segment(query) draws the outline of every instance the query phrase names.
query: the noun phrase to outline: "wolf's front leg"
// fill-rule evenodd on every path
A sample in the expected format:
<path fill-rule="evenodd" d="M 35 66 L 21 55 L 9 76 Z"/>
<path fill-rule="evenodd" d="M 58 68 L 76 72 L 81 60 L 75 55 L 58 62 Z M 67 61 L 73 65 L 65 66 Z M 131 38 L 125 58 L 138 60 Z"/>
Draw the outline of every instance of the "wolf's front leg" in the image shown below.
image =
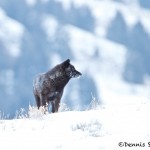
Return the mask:
<path fill-rule="evenodd" d="M 52 112 L 55 113 L 53 112 L 58 112 L 58 111 L 60 105 L 60 101 L 63 93 L 63 89 L 61 92 L 58 92 L 56 98 L 55 98 L 53 102 L 52 100 Z"/>

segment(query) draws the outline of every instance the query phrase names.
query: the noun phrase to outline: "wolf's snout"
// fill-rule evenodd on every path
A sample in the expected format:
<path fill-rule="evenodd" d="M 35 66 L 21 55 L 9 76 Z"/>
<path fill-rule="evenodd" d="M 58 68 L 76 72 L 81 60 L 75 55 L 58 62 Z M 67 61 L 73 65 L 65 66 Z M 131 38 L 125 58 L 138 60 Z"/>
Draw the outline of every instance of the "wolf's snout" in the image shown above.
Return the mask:
<path fill-rule="evenodd" d="M 80 77 L 82 75 L 79 71 L 76 71 L 75 75 L 74 73 L 74 77 Z"/>
<path fill-rule="evenodd" d="M 81 76 L 82 75 L 79 71 L 79 76 Z"/>

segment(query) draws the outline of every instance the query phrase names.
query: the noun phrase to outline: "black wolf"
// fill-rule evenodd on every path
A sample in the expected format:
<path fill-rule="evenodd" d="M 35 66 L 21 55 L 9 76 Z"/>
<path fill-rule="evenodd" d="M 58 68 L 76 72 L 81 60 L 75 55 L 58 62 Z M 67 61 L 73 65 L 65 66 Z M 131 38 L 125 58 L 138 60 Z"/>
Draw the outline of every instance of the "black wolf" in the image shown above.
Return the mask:
<path fill-rule="evenodd" d="M 74 66 L 70 64 L 70 60 L 68 58 L 67 60 L 57 65 L 51 70 L 45 73 L 42 73 L 38 75 L 37 76 L 34 80 L 33 87 L 33 91 L 38 109 L 42 106 L 44 106 L 44 108 L 46 108 L 50 102 L 52 105 L 52 111 L 53 113 L 58 111 L 61 97 L 62 97 L 63 92 L 64 88 L 71 78 L 75 78 L 81 76 L 81 74 L 80 72 L 76 70 Z"/>

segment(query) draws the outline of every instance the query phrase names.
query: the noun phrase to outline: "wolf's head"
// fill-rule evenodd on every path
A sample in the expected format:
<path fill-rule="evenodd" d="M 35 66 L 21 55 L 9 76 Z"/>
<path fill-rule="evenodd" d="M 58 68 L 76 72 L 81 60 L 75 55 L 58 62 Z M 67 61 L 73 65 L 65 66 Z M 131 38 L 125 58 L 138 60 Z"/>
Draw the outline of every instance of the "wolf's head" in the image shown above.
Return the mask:
<path fill-rule="evenodd" d="M 63 66 L 65 70 L 65 72 L 69 78 L 74 78 L 78 77 L 82 75 L 79 71 L 78 72 L 72 64 L 70 64 L 70 60 L 68 59 L 62 63 Z"/>

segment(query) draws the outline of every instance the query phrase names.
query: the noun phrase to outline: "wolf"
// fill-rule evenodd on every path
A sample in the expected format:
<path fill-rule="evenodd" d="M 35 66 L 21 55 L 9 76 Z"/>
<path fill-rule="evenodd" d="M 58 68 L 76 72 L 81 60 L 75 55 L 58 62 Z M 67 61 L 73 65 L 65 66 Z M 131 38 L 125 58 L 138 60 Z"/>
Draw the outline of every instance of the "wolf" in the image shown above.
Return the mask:
<path fill-rule="evenodd" d="M 60 64 L 57 65 L 53 68 L 47 72 L 43 73 L 40 74 L 36 76 L 33 82 L 33 91 L 36 102 L 38 109 L 42 106 L 43 107 L 44 107 L 46 111 L 46 107 L 47 109 L 50 102 L 52 106 L 52 112 L 58 112 L 60 101 L 63 94 L 64 88 L 71 78 L 75 78 L 81 76 L 82 74 L 78 71 L 75 68 L 71 63 L 70 65 L 70 59 L 68 59 L 66 60 Z"/>

